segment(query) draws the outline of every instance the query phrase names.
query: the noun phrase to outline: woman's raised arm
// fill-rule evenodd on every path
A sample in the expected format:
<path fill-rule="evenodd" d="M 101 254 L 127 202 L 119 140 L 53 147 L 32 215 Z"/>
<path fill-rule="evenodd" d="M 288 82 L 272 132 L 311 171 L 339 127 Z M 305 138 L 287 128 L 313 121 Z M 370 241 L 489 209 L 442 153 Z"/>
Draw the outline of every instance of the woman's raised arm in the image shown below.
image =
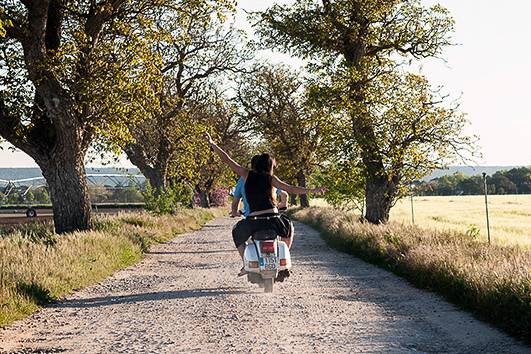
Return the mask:
<path fill-rule="evenodd" d="M 291 194 L 299 194 L 297 195 L 310 193 L 319 194 L 323 193 L 327 191 L 327 187 L 313 188 L 306 188 L 294 186 L 281 181 L 278 177 L 274 176 L 272 178 L 272 185 L 275 187 L 287 192 Z"/>
<path fill-rule="evenodd" d="M 213 149 L 220 157 L 222 161 L 226 163 L 234 172 L 246 179 L 248 175 L 248 170 L 240 165 L 236 162 L 224 151 L 218 146 L 214 143 L 209 133 L 205 133 L 204 138 Z"/>

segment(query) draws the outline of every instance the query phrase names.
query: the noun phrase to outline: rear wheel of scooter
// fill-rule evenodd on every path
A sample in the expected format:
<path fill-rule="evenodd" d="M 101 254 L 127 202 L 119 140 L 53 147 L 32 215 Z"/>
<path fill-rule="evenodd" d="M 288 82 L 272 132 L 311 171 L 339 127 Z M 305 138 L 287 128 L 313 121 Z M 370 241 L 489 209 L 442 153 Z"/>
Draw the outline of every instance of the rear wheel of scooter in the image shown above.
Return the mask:
<path fill-rule="evenodd" d="M 272 293 L 273 291 L 274 278 L 270 278 L 268 279 L 264 279 L 264 292 L 267 293 Z"/>

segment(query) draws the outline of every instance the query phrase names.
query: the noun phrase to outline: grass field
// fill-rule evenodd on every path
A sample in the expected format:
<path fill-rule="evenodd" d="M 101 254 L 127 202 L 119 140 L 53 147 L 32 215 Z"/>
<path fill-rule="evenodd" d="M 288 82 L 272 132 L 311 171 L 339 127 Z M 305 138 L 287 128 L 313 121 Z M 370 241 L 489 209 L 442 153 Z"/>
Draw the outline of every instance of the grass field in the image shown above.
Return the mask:
<path fill-rule="evenodd" d="M 469 230 L 475 227 L 479 229 L 479 240 L 487 242 L 487 233 L 485 211 L 484 196 L 452 196 L 428 197 L 418 196 L 413 198 L 415 225 L 423 228 L 441 230 L 452 230 L 466 233 Z M 489 197 L 489 212 L 491 236 L 493 242 L 502 245 L 518 245 L 531 250 L 531 195 L 494 195 Z M 398 201 L 391 211 L 390 221 L 408 224 L 412 224 L 411 202 L 409 197 Z M 327 206 L 326 202 L 321 199 L 314 199 L 310 204 L 314 206 Z"/>
<path fill-rule="evenodd" d="M 421 227 L 442 230 L 454 230 L 464 232 L 474 227 L 480 228 L 480 240 L 487 240 L 484 196 L 446 196 L 444 197 L 414 197 L 413 201 L 415 220 L 415 224 Z M 512 245 L 517 244 L 526 248 L 531 248 L 531 195 L 494 195 L 489 197 L 489 213 L 491 236 L 494 243 L 505 245 Z M 412 223 L 410 198 L 399 200 L 391 212 L 391 220 L 406 223 Z"/>

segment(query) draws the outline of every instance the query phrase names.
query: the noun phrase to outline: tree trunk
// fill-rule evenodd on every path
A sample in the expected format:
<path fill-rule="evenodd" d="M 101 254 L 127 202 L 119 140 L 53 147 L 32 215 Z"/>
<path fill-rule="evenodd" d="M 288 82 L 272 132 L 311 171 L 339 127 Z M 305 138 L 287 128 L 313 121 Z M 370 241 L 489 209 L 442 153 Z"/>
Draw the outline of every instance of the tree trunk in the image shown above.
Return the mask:
<path fill-rule="evenodd" d="M 299 187 L 301 187 L 305 188 L 306 186 L 306 177 L 305 175 L 302 171 L 297 174 L 297 180 Z M 305 194 L 303 194 L 299 196 L 300 200 L 300 203 L 301 207 L 305 208 L 309 207 L 309 200 L 307 195 Z"/>
<path fill-rule="evenodd" d="M 389 185 L 385 177 L 375 178 L 371 178 L 368 176 L 366 183 L 365 193 L 366 207 L 365 219 L 371 223 L 375 224 L 379 224 L 388 222 L 394 194 L 393 186 Z"/>
<path fill-rule="evenodd" d="M 151 168 L 143 170 L 139 168 L 144 176 L 148 179 L 151 187 L 152 187 L 156 194 L 165 192 L 167 189 L 167 178 L 163 170 L 164 169 Z"/>
<path fill-rule="evenodd" d="M 77 156 L 73 153 L 71 154 L 61 154 L 46 160 L 37 160 L 37 161 L 48 184 L 51 199 L 53 207 L 53 214 L 55 229 L 56 233 L 63 233 L 90 229 L 92 225 L 91 206 L 86 177 L 86 173 L 84 165 L 84 154 Z"/>
<path fill-rule="evenodd" d="M 129 159 L 140 171 L 146 178 L 156 194 L 166 191 L 168 183 L 166 169 L 167 171 L 167 166 L 166 161 L 160 161 L 154 166 L 150 164 L 147 158 L 147 154 L 143 150 L 141 144 L 137 144 L 131 143 L 123 149 Z"/>
<path fill-rule="evenodd" d="M 375 128 L 367 109 L 363 84 L 356 82 L 351 84 L 350 91 L 350 99 L 361 106 L 361 110 L 355 110 L 351 112 L 352 130 L 354 138 L 361 151 L 361 158 L 366 170 L 365 195 L 365 201 L 366 205 L 365 218 L 368 222 L 375 224 L 387 223 L 389 219 L 389 213 L 395 196 L 397 185 L 397 178 L 389 179 L 378 144 L 378 140 L 376 136 Z"/>
<path fill-rule="evenodd" d="M 292 194 L 290 194 L 289 197 L 289 204 L 293 206 L 296 206 L 297 204 L 297 199 L 296 195 Z"/>
<path fill-rule="evenodd" d="M 198 188 L 197 191 L 199 195 L 200 201 L 200 206 L 204 208 L 210 208 L 211 206 L 210 202 L 209 193 L 206 191 L 202 190 Z"/>

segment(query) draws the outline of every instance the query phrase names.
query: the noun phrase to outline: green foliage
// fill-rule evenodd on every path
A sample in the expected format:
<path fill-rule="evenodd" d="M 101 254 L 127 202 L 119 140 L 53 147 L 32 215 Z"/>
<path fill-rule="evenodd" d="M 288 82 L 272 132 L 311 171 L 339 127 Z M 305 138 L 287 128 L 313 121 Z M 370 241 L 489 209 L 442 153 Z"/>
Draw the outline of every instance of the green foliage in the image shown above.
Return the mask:
<path fill-rule="evenodd" d="M 218 87 L 214 87 L 209 93 L 209 97 L 201 102 L 197 107 L 194 114 L 197 120 L 207 127 L 209 131 L 219 146 L 225 150 L 230 156 L 244 166 L 248 165 L 251 159 L 251 142 L 244 138 L 245 124 L 245 120 L 239 118 L 236 114 L 236 109 L 235 104 L 228 99 L 222 92 L 220 92 Z M 206 163 L 200 167 L 198 176 L 199 178 L 194 181 L 196 190 L 203 193 L 210 194 L 219 188 L 223 188 L 234 184 L 236 175 L 214 154 L 208 146 L 201 145 L 202 153 L 206 154 Z"/>
<path fill-rule="evenodd" d="M 146 187 L 146 191 L 144 192 L 145 204 L 145 209 L 156 215 L 174 214 L 181 207 L 190 208 L 192 204 L 193 189 L 184 183 L 177 183 L 172 186 L 168 186 L 165 190 L 161 190 L 155 189 L 148 183 Z"/>
<path fill-rule="evenodd" d="M 465 233 L 467 236 L 473 239 L 478 239 L 480 236 L 480 230 L 478 226 L 474 224 L 470 224 L 467 229 Z"/>
<path fill-rule="evenodd" d="M 40 187 L 28 189 L 29 186 L 17 186 L 10 190 L 9 194 L 5 194 L 0 190 L 0 204 L 48 204 L 50 201 L 49 193 L 45 187 Z"/>
<path fill-rule="evenodd" d="M 516 193 L 521 194 L 531 194 L 531 167 L 521 167 L 519 168 L 514 168 L 507 171 L 499 172 L 504 176 L 510 180 L 516 187 Z"/>
<path fill-rule="evenodd" d="M 25 23 L 22 19 L 29 23 L 36 21 L 33 12 L 26 14 L 24 8 L 11 2 L 6 7 L 6 17 L 17 19 L 12 36 L 8 36 L 2 44 L 6 49 L 0 56 L 0 65 L 7 75 L 3 76 L 1 96 L 5 101 L 7 111 L 20 123 L 16 137 L 6 133 L 15 145 L 25 136 L 33 137 L 32 131 L 41 127 L 36 116 L 32 116 L 31 106 L 40 102 L 32 102 L 35 89 L 40 86 L 38 80 L 49 82 L 61 89 L 61 95 L 55 98 L 79 120 L 91 138 L 128 139 L 126 123 L 143 118 L 145 107 L 151 107 L 155 101 L 152 88 L 157 87 L 156 64 L 159 60 L 148 45 L 147 39 L 155 35 L 150 27 L 155 15 L 154 10 L 160 7 L 162 3 L 146 2 L 144 11 L 140 13 L 136 9 L 137 1 L 121 3 L 118 8 L 102 3 L 95 5 L 97 9 L 92 8 L 87 4 L 80 1 L 68 5 L 77 11 L 66 10 L 62 16 L 48 23 L 50 34 L 55 26 L 61 28 L 60 37 L 54 39 L 48 38 L 46 52 L 40 62 L 22 51 L 21 43 L 25 43 Z M 60 128 L 53 125 L 39 132 L 41 137 L 48 133 L 52 139 L 53 131 Z M 45 103 L 51 92 L 37 91 Z M 30 110 L 22 107 L 28 102 Z M 54 71 L 54 77 L 48 74 Z M 51 6 L 49 11 L 55 11 Z"/>
<path fill-rule="evenodd" d="M 141 122 L 130 121 L 128 129 L 134 139 L 130 141 L 122 141 L 121 145 L 131 161 L 147 176 L 156 175 L 158 180 L 151 180 L 152 184 L 165 188 L 171 179 L 184 180 L 192 184 L 209 184 L 207 173 L 214 174 L 212 181 L 221 184 L 227 174 L 215 173 L 210 167 L 214 165 L 202 136 L 208 129 L 215 136 L 228 140 L 224 135 L 232 135 L 235 124 L 226 118 L 233 119 L 230 107 L 219 92 L 225 73 L 241 71 L 244 62 L 250 58 L 250 51 L 245 45 L 244 36 L 226 21 L 233 15 L 234 1 L 196 1 L 198 6 L 189 3 L 185 6 L 164 8 L 155 22 L 157 27 L 157 35 L 147 40 L 155 50 L 159 59 L 157 63 L 159 87 L 154 88 L 158 100 L 144 116 Z"/>
<path fill-rule="evenodd" d="M 164 192 L 152 188 L 150 184 L 148 184 L 144 193 L 144 195 L 146 206 L 146 210 L 150 211 L 156 215 L 170 214 L 174 212 L 177 206 L 174 192 L 169 187 L 169 190 Z"/>
<path fill-rule="evenodd" d="M 247 127 L 253 132 L 254 136 L 262 139 L 262 143 L 277 159 L 278 167 L 274 172 L 287 182 L 306 187 L 308 178 L 320 163 L 328 158 L 327 153 L 329 149 L 333 118 L 324 109 L 316 107 L 308 101 L 308 94 L 307 83 L 299 72 L 293 71 L 282 65 L 256 65 L 249 75 L 243 76 L 238 89 L 238 99 L 242 116 L 247 123 Z M 301 205 L 307 206 L 307 196 L 301 196 Z"/>
<path fill-rule="evenodd" d="M 340 134 L 343 142 L 338 148 L 345 155 L 355 154 L 364 166 L 366 189 L 372 195 L 367 197 L 367 212 L 371 222 L 378 223 L 387 221 L 389 209 L 405 191 L 404 185 L 456 157 L 462 157 L 464 151 L 470 150 L 475 138 L 463 136 L 462 131 L 466 121 L 455 105 L 449 107 L 439 89 L 433 89 L 422 75 L 407 73 L 409 59 L 438 56 L 449 43 L 449 35 L 453 29 L 453 20 L 442 6 L 424 7 L 420 1 L 339 0 L 333 1 L 299 0 L 289 6 L 276 5 L 262 13 L 255 14 L 257 31 L 265 45 L 292 53 L 309 60 L 308 70 L 313 74 L 311 98 L 316 104 L 331 109 L 339 131 L 347 128 L 351 132 Z"/>
<path fill-rule="evenodd" d="M 312 176 L 316 185 L 323 185 L 328 187 L 328 191 L 322 196 L 328 203 L 334 207 L 346 210 L 355 209 L 363 211 L 364 193 L 364 178 L 363 171 L 353 163 L 349 162 L 335 163 L 328 166 Z"/>
<path fill-rule="evenodd" d="M 144 202 L 144 198 L 142 192 L 133 186 L 129 186 L 124 188 L 116 188 L 112 190 L 112 195 L 110 196 L 110 200 L 117 203 L 139 203 Z"/>
<path fill-rule="evenodd" d="M 255 134 L 263 139 L 272 150 L 273 155 L 280 161 L 281 175 L 288 180 L 295 180 L 301 172 L 308 175 L 312 172 L 316 165 L 325 159 L 324 152 L 328 143 L 331 127 L 331 117 L 323 110 L 312 106 L 306 99 L 306 84 L 301 74 L 281 65 L 258 65 L 252 70 L 251 74 L 243 77 L 239 87 L 238 97 L 242 112 L 248 126 Z"/>
<path fill-rule="evenodd" d="M 181 207 L 190 208 L 192 207 L 193 195 L 193 188 L 187 182 L 181 181 L 177 181 L 173 183 L 171 188 L 175 194 L 175 198 L 177 202 Z"/>
<path fill-rule="evenodd" d="M 6 28 L 13 24 L 12 23 L 9 19 L 2 18 L 4 17 L 4 8 L 2 7 L 0 7 L 0 38 L 3 38 L 6 34 Z"/>

